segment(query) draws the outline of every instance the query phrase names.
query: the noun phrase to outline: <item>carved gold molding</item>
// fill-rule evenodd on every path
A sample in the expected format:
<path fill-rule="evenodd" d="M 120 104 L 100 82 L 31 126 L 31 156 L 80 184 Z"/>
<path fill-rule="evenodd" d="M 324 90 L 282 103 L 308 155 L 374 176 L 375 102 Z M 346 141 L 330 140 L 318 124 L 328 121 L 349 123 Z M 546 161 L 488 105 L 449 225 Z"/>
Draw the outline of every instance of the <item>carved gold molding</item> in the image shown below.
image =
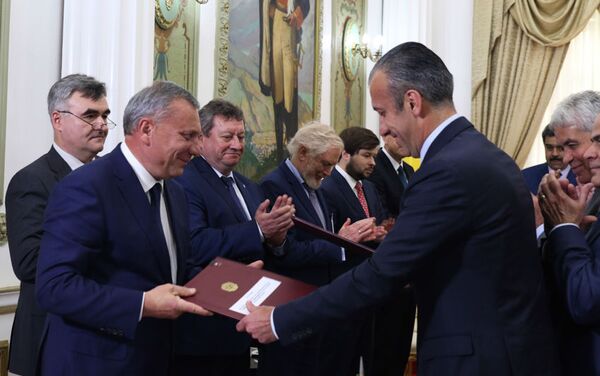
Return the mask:
<path fill-rule="evenodd" d="M 217 76 L 215 82 L 216 97 L 224 97 L 227 93 L 228 83 L 229 79 L 228 74 L 229 33 L 230 26 L 229 24 L 230 4 L 229 0 L 222 0 L 217 21 L 216 44 L 217 48 L 216 65 Z"/>
<path fill-rule="evenodd" d="M 19 285 L 13 285 L 15 286 L 10 286 L 0 287 L 0 294 L 13 293 L 21 291 Z"/>

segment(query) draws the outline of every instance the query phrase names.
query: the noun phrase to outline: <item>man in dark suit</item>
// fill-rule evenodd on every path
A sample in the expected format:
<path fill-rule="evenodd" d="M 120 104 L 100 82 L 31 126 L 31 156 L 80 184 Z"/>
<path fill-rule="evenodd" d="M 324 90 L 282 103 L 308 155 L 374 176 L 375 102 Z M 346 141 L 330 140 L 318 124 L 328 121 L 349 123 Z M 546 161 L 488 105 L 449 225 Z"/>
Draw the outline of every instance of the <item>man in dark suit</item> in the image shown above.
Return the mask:
<path fill-rule="evenodd" d="M 392 136 L 388 135 L 383 138 L 384 144 L 379 151 L 375 159 L 375 167 L 372 173 L 366 179 L 375 184 L 383 207 L 388 213 L 389 217 L 395 219 L 399 213 L 400 200 L 410 178 L 414 172 L 413 168 L 401 160 L 409 155 L 408 150 L 402 145 L 398 145 Z"/>
<path fill-rule="evenodd" d="M 542 139 L 544 144 L 546 163 L 539 164 L 525 169 L 522 172 L 523 176 L 528 187 L 533 194 L 537 194 L 538 190 L 539 184 L 543 176 L 551 171 L 561 171 L 561 177 L 567 179 L 571 184 L 575 185 L 577 184 L 575 175 L 571 169 L 570 165 L 563 162 L 563 158 L 564 150 L 562 145 L 558 143 L 553 130 L 547 125 L 542 132 Z"/>
<path fill-rule="evenodd" d="M 188 161 L 199 152 L 200 127 L 197 101 L 189 92 L 173 83 L 157 82 L 133 96 L 124 111 L 125 142 L 119 145 L 108 155 L 71 173 L 56 186 L 48 203 L 38 264 L 36 294 L 41 307 L 49 311 L 43 335 L 40 358 L 40 371 L 44 375 L 168 375 L 172 365 L 173 325 L 172 319 L 184 312 L 211 314 L 202 308 L 180 298 L 195 294 L 195 290 L 179 286 L 188 278 L 184 262 L 190 248 L 187 201 L 183 189 L 168 178 L 180 175 Z"/>
<path fill-rule="evenodd" d="M 339 134 L 345 146 L 341 158 L 330 176 L 324 180 L 321 188 L 327 200 L 329 207 L 337 221 L 335 225 L 341 225 L 338 219 L 350 218 L 353 222 L 370 217 L 379 225 L 387 221 L 393 222 L 395 217 L 391 219 L 380 201 L 376 187 L 368 179 L 377 168 L 376 157 L 382 153 L 378 151 L 379 140 L 373 132 L 365 128 L 349 127 Z M 347 328 L 346 333 L 357 333 L 363 323 L 361 337 L 349 337 L 346 343 L 358 345 L 358 354 L 362 355 L 364 363 L 364 371 L 366 375 L 398 375 L 403 374 L 410 351 L 414 326 L 415 304 L 412 290 L 408 286 L 382 306 L 375 308 L 366 320 L 354 323 L 354 330 Z M 344 263 L 336 275 L 339 275 L 364 261 L 367 257 L 356 255 L 348 255 L 348 262 Z M 383 226 L 377 226 L 376 239 L 365 244 L 375 249 L 387 234 Z M 397 171 L 393 168 L 394 180 L 403 188 Z M 395 191 L 394 196 L 398 197 L 396 212 L 399 204 L 399 194 Z M 391 140 L 396 144 L 392 136 L 387 136 L 385 140 Z M 389 144 L 387 148 L 394 149 Z M 383 153 L 383 159 L 388 157 Z M 384 178 L 382 173 L 379 177 Z"/>
<path fill-rule="evenodd" d="M 292 226 L 293 207 L 289 198 L 285 195 L 276 199 L 271 212 L 267 211 L 269 203 L 257 185 L 233 170 L 241 160 L 244 149 L 244 117 L 240 108 L 222 99 L 214 99 L 207 104 L 199 111 L 202 130 L 202 144 L 200 157 L 195 158 L 186 166 L 183 175 L 176 179 L 185 189 L 189 204 L 192 250 L 189 259 L 195 271 L 205 266 L 218 256 L 246 263 L 264 258 L 265 252 L 276 252 L 281 250 L 288 228 Z M 248 375 L 250 371 L 250 338 L 247 334 L 235 332 L 235 320 L 222 316 L 204 317 L 185 315 L 178 320 L 176 349 L 177 357 L 177 375 Z"/>
<path fill-rule="evenodd" d="M 409 149 L 411 156 L 422 158 L 421 167 L 412 177 L 405 192 L 396 223 L 372 257 L 330 284 L 303 298 L 278 307 L 255 307 L 248 302 L 251 313 L 238 323 L 238 329 L 247 331 L 263 343 L 279 339 L 284 344 L 293 342 L 353 313 L 375 305 L 392 296 L 408 281 L 413 284 L 419 309 L 418 354 L 419 375 L 557 375 L 557 355 L 545 297 L 544 282 L 534 234 L 534 216 L 529 192 L 514 161 L 479 133 L 467 119 L 457 115 L 452 101 L 453 79 L 443 62 L 435 53 L 419 43 L 409 42 L 395 47 L 377 62 L 370 75 L 370 89 L 373 107 L 379 114 L 381 135 L 390 134 Z"/>
<path fill-rule="evenodd" d="M 327 207 L 325 199 L 319 188 L 323 179 L 328 176 L 339 159 L 344 144 L 334 130 L 324 124 L 312 123 L 302 127 L 288 143 L 289 158 L 282 163 L 262 180 L 261 185 L 267 196 L 274 200 L 278 196 L 286 194 L 293 198 L 296 216 L 333 232 L 333 219 Z M 332 344 L 337 344 L 335 332 L 329 331 L 323 334 L 284 348 L 277 343 L 260 348 L 259 375 L 324 375 L 336 368 L 335 374 L 343 375 L 354 371 L 351 362 L 345 357 L 332 360 L 329 354 Z M 333 265 L 342 263 L 346 256 L 344 250 L 333 244 L 292 228 L 288 233 L 290 245 L 285 254 L 279 257 L 267 255 L 264 268 L 316 285 L 322 285 L 331 281 Z M 351 223 L 347 221 L 341 228 L 338 234 L 354 241 L 361 241 L 372 235 L 372 219 Z"/>
<path fill-rule="evenodd" d="M 548 232 L 548 238 L 545 244 L 544 253 L 545 260 L 549 266 L 548 270 L 555 285 L 558 298 L 556 310 L 558 315 L 559 341 L 563 374 L 576 375 L 600 375 L 600 320 L 598 315 L 600 278 L 597 261 L 600 256 L 600 222 L 596 221 L 586 233 L 585 229 L 592 218 L 583 216 L 586 212 L 587 198 L 592 187 L 600 188 L 600 115 L 596 120 L 591 136 L 592 141 L 583 154 L 591 170 L 591 183 L 581 186 L 579 195 L 573 194 L 573 187 L 569 187 L 565 181 L 559 181 L 554 174 L 547 174 L 542 180 L 538 196 Z"/>
<path fill-rule="evenodd" d="M 9 370 L 13 373 L 24 376 L 33 375 L 37 362 L 39 342 L 47 313 L 39 307 L 35 299 L 35 275 L 42 231 L 43 218 L 49 195 L 53 191 L 55 184 L 73 170 L 92 160 L 103 148 L 108 129 L 114 128 L 114 124 L 108 117 L 110 110 L 107 102 L 105 85 L 91 77 L 79 74 L 74 74 L 65 77 L 54 83 L 48 94 L 48 111 L 53 129 L 54 142 L 50 151 L 16 173 L 9 183 L 6 195 L 6 214 L 9 249 L 14 273 L 21 282 L 20 292 L 11 335 L 9 361 Z"/>

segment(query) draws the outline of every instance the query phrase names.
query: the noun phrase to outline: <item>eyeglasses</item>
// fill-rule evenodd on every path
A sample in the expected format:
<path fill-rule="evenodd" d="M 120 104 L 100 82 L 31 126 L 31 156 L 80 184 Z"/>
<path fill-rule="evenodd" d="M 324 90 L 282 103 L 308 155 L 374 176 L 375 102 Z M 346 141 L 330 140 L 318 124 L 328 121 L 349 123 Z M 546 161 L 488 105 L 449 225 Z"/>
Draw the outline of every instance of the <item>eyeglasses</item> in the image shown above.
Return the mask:
<path fill-rule="evenodd" d="M 109 130 L 114 128 L 118 125 L 106 116 L 105 119 L 102 114 L 96 114 L 94 113 L 86 115 L 83 118 L 69 111 L 63 111 L 57 110 L 58 113 L 64 113 L 72 115 L 91 126 L 93 130 L 97 126 L 101 127 L 106 126 Z M 96 123 L 96 120 L 100 118 L 101 119 L 101 123 Z"/>

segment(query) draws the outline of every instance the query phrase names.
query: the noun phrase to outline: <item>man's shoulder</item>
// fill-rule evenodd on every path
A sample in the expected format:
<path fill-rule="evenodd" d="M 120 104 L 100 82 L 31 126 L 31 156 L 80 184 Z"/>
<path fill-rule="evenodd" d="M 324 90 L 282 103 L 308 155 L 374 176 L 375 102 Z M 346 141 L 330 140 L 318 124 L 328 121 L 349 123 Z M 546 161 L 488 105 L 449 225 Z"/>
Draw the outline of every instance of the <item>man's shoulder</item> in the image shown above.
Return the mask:
<path fill-rule="evenodd" d="M 30 185 L 36 180 L 46 181 L 49 180 L 56 180 L 55 173 L 51 166 L 51 158 L 50 152 L 41 156 L 29 164 L 18 171 L 10 180 L 8 188 L 10 190 L 12 186 L 24 183 Z M 68 170 L 68 166 L 57 153 L 55 158 L 59 158 L 64 164 L 64 168 Z"/>
<path fill-rule="evenodd" d="M 548 172 L 548 168 L 546 163 L 536 165 L 523 169 L 522 172 L 525 175 L 538 174 L 541 172 L 547 173 Z"/>

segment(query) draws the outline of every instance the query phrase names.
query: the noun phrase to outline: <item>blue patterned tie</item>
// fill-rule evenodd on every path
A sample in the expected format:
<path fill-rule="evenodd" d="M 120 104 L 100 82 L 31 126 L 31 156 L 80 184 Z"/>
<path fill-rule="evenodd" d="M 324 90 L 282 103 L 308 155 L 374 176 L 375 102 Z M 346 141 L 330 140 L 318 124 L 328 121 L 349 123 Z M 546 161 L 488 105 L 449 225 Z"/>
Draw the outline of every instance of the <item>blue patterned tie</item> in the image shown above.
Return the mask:
<path fill-rule="evenodd" d="M 231 177 L 221 176 L 221 179 L 227 187 L 227 189 L 233 202 L 234 202 L 236 206 L 242 215 L 243 218 L 248 219 L 247 215 L 240 202 L 239 198 L 236 193 L 235 190 L 234 186 L 235 182 L 233 178 Z"/>
<path fill-rule="evenodd" d="M 403 187 L 406 188 L 408 184 L 408 182 L 407 177 L 402 165 L 400 165 L 397 170 L 399 178 Z"/>
<path fill-rule="evenodd" d="M 327 229 L 325 222 L 324 214 L 319 202 L 317 195 L 315 190 L 311 188 L 305 183 L 303 183 L 304 188 L 306 189 L 308 193 L 309 199 L 315 211 L 318 216 L 322 226 L 322 228 Z"/>

